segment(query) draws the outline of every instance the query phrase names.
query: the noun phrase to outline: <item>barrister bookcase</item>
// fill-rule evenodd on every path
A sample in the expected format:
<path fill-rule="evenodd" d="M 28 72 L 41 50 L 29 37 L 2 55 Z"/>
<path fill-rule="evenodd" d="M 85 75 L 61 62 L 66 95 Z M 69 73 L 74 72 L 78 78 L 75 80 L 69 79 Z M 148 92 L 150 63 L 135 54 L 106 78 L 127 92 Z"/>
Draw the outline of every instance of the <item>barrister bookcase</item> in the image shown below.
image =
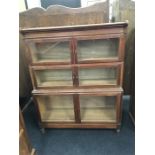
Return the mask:
<path fill-rule="evenodd" d="M 111 128 L 119 130 L 120 129 L 122 113 L 122 95 L 123 91 L 122 86 L 123 77 L 124 55 L 125 42 L 127 25 L 129 25 L 125 22 L 120 22 L 116 23 L 107 23 L 84 25 L 69 26 L 49 27 L 26 28 L 19 31 L 24 35 L 24 40 L 28 49 L 27 55 L 29 63 L 29 67 L 33 88 L 32 92 L 36 109 L 37 109 L 38 119 L 41 128 Z"/>

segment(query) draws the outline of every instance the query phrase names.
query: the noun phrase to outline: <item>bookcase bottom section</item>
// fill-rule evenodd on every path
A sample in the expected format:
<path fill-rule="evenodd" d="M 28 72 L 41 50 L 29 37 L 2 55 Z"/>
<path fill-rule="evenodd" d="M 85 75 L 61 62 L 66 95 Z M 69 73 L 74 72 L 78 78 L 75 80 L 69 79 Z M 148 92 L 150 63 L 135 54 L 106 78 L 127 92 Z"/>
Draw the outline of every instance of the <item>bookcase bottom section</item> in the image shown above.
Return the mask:
<path fill-rule="evenodd" d="M 57 90 L 58 94 L 48 93 L 46 91 L 43 93 L 35 93 L 33 94 L 35 103 L 38 113 L 38 119 L 41 126 L 39 127 L 44 128 L 113 128 L 117 129 L 120 124 L 121 120 L 121 106 L 122 92 L 120 91 L 116 91 L 110 92 L 107 88 L 105 92 L 103 91 L 97 92 L 92 89 L 91 93 L 84 92 L 79 92 L 79 94 L 73 93 L 72 95 L 68 92 L 61 94 L 59 94 Z"/>
<path fill-rule="evenodd" d="M 90 129 L 88 128 L 100 129 L 98 128 L 105 129 L 118 129 L 120 128 L 120 124 L 114 123 L 65 123 L 67 122 L 63 123 L 55 123 L 45 122 L 41 122 L 40 125 L 41 128 L 81 128 L 85 129 L 83 128 Z"/>
<path fill-rule="evenodd" d="M 79 104 L 79 115 L 81 121 L 79 122 L 101 122 L 101 123 L 105 122 L 112 123 L 116 123 L 116 116 L 117 112 L 116 105 L 116 97 L 114 96 L 83 96 L 79 95 L 79 103 L 73 103 L 73 96 L 71 95 L 65 95 L 59 96 L 61 95 L 56 96 L 48 95 L 50 96 L 45 95 L 47 96 L 38 96 L 36 97 L 41 119 L 44 122 L 76 122 L 76 118 L 74 104 Z"/>

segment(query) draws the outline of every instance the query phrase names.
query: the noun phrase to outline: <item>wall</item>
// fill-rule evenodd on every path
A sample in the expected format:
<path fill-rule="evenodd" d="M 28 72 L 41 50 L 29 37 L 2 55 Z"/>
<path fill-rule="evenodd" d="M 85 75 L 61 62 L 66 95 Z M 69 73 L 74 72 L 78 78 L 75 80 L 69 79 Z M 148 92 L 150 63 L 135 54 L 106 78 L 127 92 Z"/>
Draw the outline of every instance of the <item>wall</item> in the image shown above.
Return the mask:
<path fill-rule="evenodd" d="M 25 1 L 23 0 L 19 0 L 19 12 L 25 11 L 26 10 Z"/>
<path fill-rule="evenodd" d="M 54 4 L 63 5 L 69 7 L 76 8 L 81 6 L 80 0 L 41 0 L 41 6 L 45 8 L 46 8 L 50 5 L 56 5 Z"/>
<path fill-rule="evenodd" d="M 97 3 L 107 1 L 105 0 L 81 0 L 81 7 L 84 7 L 95 4 Z"/>
<path fill-rule="evenodd" d="M 125 58 L 125 65 L 124 80 L 123 82 L 124 94 L 129 95 L 131 94 L 131 82 L 132 78 L 134 78 L 132 73 L 133 71 L 133 70 L 132 66 L 134 62 L 135 52 L 134 41 L 135 33 L 134 28 L 135 30 L 135 2 L 131 0 L 115 0 L 113 3 L 113 7 L 112 11 L 113 21 L 119 22 L 122 21 L 128 20 L 129 24 L 128 25 L 128 32 L 126 41 Z"/>

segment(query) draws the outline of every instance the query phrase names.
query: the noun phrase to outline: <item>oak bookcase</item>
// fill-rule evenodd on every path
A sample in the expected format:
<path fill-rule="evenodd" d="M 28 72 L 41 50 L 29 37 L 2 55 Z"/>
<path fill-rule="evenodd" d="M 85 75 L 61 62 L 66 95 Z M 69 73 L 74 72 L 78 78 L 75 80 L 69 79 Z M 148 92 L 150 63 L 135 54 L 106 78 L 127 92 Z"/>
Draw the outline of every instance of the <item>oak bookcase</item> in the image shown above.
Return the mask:
<path fill-rule="evenodd" d="M 117 23 L 110 23 L 70 26 L 48 27 L 27 28 L 19 30 L 24 35 L 24 40 L 28 48 L 27 57 L 28 57 L 30 73 L 33 86 L 33 90 L 32 92 L 38 115 L 38 120 L 41 128 L 114 128 L 119 131 L 121 123 L 121 118 L 122 112 L 121 107 L 123 89 L 122 88 L 123 75 L 124 57 L 125 41 L 128 22 L 119 22 Z"/>

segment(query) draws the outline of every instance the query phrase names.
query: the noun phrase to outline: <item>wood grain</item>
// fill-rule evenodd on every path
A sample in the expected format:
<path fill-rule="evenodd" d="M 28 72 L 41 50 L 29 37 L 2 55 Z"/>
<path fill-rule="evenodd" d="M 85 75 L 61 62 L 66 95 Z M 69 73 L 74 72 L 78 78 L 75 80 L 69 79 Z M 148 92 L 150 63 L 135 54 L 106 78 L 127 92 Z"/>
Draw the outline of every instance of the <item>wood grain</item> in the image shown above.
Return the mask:
<path fill-rule="evenodd" d="M 24 12 L 20 13 L 21 27 L 40 27 L 49 26 L 76 25 L 90 24 L 99 23 L 105 23 L 109 21 L 108 1 L 93 5 L 89 7 L 82 8 L 78 8 L 74 9 L 75 8 L 69 8 L 64 6 L 58 5 L 49 6 L 47 9 L 41 8 L 34 8 Z"/>

